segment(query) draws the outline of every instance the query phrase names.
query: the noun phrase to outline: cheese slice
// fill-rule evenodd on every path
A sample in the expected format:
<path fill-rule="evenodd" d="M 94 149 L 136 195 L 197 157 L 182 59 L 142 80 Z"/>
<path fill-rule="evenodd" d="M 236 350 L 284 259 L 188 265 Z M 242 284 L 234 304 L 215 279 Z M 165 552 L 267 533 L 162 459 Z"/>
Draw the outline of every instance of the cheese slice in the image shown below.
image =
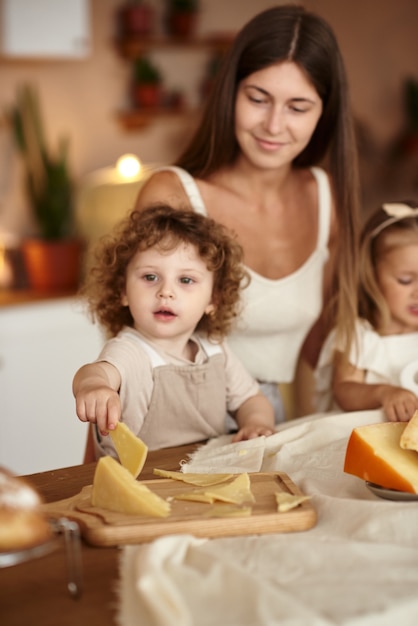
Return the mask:
<path fill-rule="evenodd" d="M 275 496 L 277 504 L 277 508 L 278 512 L 286 512 L 295 508 L 305 501 L 311 498 L 309 497 L 311 496 L 297 495 L 284 492 L 276 492 Z"/>
<path fill-rule="evenodd" d="M 197 486 L 209 486 L 225 482 L 234 477 L 234 474 L 213 474 L 185 473 L 177 471 L 172 471 L 154 468 L 153 473 L 158 476 L 180 481 Z"/>
<path fill-rule="evenodd" d="M 99 459 L 95 472 L 92 491 L 92 505 L 101 508 L 126 514 L 165 517 L 170 514 L 170 504 L 135 479 L 131 473 L 117 461 L 108 455 Z"/>
<path fill-rule="evenodd" d="M 418 453 L 410 450 L 403 450 L 400 446 L 400 440 L 407 423 L 397 422 L 388 422 L 359 427 L 353 430 L 347 446 L 344 467 L 344 471 L 381 486 L 385 488 L 398 490 L 411 493 L 418 493 Z"/>
<path fill-rule="evenodd" d="M 216 501 L 226 502 L 234 504 L 242 504 L 246 502 L 254 502 L 255 499 L 251 491 L 250 480 L 247 473 L 242 473 L 230 483 L 221 485 L 209 486 L 204 489 L 196 490 L 182 494 L 175 495 L 174 498 L 180 500 L 188 500 L 202 502 L 212 503 Z"/>
<path fill-rule="evenodd" d="M 415 411 L 414 415 L 406 425 L 404 430 L 401 436 L 400 443 L 401 448 L 409 450 L 413 450 L 418 452 L 418 411 Z"/>
<path fill-rule="evenodd" d="M 131 432 L 129 428 L 123 422 L 119 422 L 115 430 L 109 432 L 121 463 L 125 468 L 129 470 L 132 475 L 137 478 L 143 467 L 148 453 L 148 449 L 145 443 Z"/>

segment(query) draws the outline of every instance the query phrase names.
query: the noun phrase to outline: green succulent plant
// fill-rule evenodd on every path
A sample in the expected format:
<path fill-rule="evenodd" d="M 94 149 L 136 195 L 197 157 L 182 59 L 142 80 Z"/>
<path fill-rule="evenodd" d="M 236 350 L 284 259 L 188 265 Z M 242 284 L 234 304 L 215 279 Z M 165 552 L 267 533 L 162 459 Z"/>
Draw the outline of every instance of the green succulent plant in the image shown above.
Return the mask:
<path fill-rule="evenodd" d="M 133 79 L 135 84 L 158 84 L 162 81 L 161 75 L 157 67 L 146 57 L 140 57 L 135 59 L 133 63 Z"/>
<path fill-rule="evenodd" d="M 6 114 L 11 124 L 16 145 L 23 159 L 25 168 L 26 188 L 27 195 L 39 227 L 39 237 L 50 240 L 67 238 L 73 234 L 73 203 L 74 199 L 73 186 L 68 164 L 69 142 L 68 138 L 63 138 L 59 141 L 57 150 L 53 153 L 49 149 L 46 141 L 38 94 L 36 89 L 32 85 L 24 84 L 17 89 L 16 102 Z"/>

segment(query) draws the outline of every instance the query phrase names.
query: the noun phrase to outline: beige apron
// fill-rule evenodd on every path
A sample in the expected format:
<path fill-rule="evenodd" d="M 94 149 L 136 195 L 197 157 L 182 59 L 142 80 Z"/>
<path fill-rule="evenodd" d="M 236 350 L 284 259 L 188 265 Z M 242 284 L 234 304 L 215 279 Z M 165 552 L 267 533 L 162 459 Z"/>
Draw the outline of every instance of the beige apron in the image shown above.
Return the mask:
<path fill-rule="evenodd" d="M 165 364 L 161 356 L 148 344 L 141 342 L 150 357 L 153 366 L 154 384 L 150 405 L 139 435 L 151 450 L 204 440 L 225 433 L 226 388 L 224 356 L 220 347 L 201 339 L 201 344 L 208 358 L 206 363 L 197 365 L 189 364 L 181 365 Z"/>
<path fill-rule="evenodd" d="M 206 363 L 178 365 L 166 363 L 161 355 L 150 345 L 138 337 L 138 340 L 150 359 L 153 369 L 154 384 L 150 404 L 141 429 L 135 434 L 143 440 L 150 450 L 196 442 L 215 437 L 225 433 L 226 394 L 225 358 L 220 346 L 199 338 L 200 343 L 208 358 Z M 99 454 L 103 454 L 100 444 L 100 435 L 96 430 L 96 444 Z"/>

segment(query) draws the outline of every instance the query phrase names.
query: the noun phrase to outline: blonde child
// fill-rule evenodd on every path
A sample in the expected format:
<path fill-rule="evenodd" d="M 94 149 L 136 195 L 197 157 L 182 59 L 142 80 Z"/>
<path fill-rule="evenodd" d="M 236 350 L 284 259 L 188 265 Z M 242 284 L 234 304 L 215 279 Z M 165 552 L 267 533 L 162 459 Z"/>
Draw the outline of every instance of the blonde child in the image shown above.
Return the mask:
<path fill-rule="evenodd" d="M 418 382 L 414 378 L 414 371 L 418 376 L 418 203 L 386 203 L 369 218 L 363 229 L 360 250 L 359 318 L 357 322 L 356 340 L 347 359 L 338 349 L 331 334 L 324 347 L 317 368 L 318 411 L 330 409 L 328 391 L 331 386 L 334 401 L 333 408 L 348 411 L 375 409 L 382 407 L 389 421 L 408 421 L 418 407 L 418 399 L 415 391 L 418 387 Z"/>
<path fill-rule="evenodd" d="M 140 212 L 133 211 L 115 234 L 103 242 L 85 289 L 93 316 L 107 331 L 110 337 L 95 362 L 81 367 L 72 381 L 79 420 L 94 424 L 96 456 L 115 453 L 108 433 L 121 420 L 153 450 L 204 440 L 224 433 L 226 410 L 233 415 L 238 426 L 235 441 L 272 434 L 274 429 L 273 408 L 259 390 L 259 386 L 229 349 L 223 340 L 238 313 L 241 286 L 246 277 L 242 264 L 242 250 L 222 226 L 210 219 L 186 210 L 175 210 L 168 206 L 157 206 Z"/>

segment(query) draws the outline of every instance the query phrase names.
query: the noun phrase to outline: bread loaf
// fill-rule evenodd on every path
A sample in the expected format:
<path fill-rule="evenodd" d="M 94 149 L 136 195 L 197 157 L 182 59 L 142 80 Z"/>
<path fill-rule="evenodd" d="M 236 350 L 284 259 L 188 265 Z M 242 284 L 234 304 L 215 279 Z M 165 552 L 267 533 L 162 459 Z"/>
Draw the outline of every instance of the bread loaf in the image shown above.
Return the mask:
<path fill-rule="evenodd" d="M 0 552 L 8 552 L 30 548 L 46 541 L 51 537 L 51 529 L 46 519 L 39 510 L 42 501 L 40 496 L 34 488 L 24 479 L 13 475 L 7 469 L 0 467 Z"/>

